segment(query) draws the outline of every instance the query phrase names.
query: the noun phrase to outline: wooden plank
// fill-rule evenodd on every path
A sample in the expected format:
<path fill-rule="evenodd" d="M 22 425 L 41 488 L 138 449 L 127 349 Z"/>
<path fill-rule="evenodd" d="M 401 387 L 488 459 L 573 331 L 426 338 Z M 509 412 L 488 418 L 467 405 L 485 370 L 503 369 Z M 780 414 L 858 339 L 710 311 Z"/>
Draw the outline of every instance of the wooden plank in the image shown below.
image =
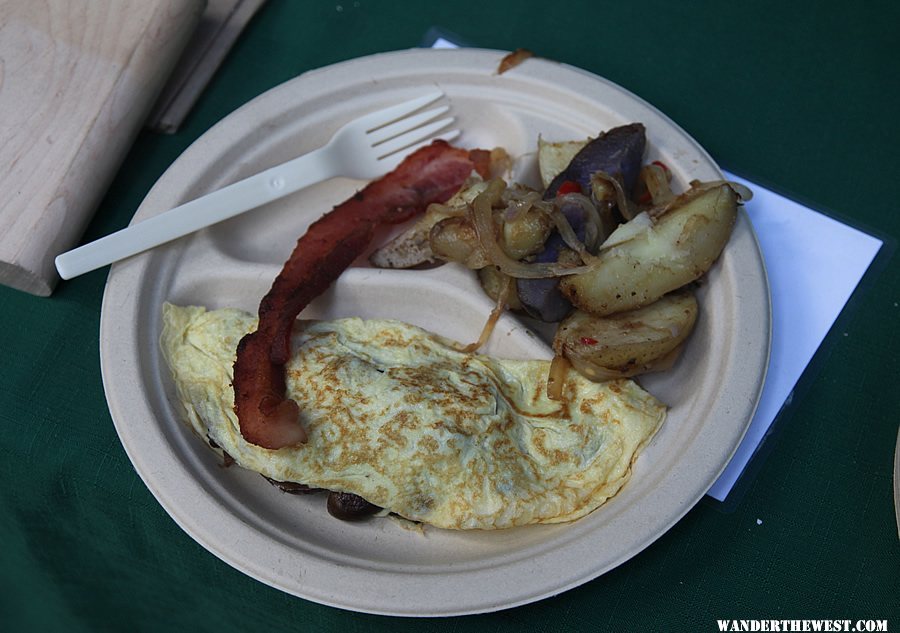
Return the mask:
<path fill-rule="evenodd" d="M 249 21 L 264 4 L 265 0 L 209 0 L 196 31 L 164 88 L 146 123 L 148 128 L 165 133 L 175 133 L 180 126 Z"/>
<path fill-rule="evenodd" d="M 204 0 L 0 0 L 0 165 L 4 166 L 0 179 L 0 283 L 42 296 L 50 295 L 58 279 L 53 262 L 56 255 L 76 245 L 196 25 L 204 7 Z"/>

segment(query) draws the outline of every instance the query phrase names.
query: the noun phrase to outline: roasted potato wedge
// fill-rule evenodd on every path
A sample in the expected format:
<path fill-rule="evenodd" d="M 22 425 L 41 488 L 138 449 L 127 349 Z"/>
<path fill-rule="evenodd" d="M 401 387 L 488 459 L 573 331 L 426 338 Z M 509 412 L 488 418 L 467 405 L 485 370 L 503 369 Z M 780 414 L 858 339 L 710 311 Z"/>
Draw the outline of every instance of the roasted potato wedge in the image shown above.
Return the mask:
<path fill-rule="evenodd" d="M 536 208 L 534 208 L 509 219 L 501 219 L 502 226 L 499 238 L 501 247 L 512 259 L 521 259 L 540 251 L 551 232 L 553 225 L 552 221 L 547 214 Z"/>
<path fill-rule="evenodd" d="M 545 190 L 557 175 L 564 171 L 576 154 L 591 140 L 590 138 L 580 141 L 548 142 L 539 137 L 538 142 L 538 165 L 542 184 Z"/>
<path fill-rule="evenodd" d="M 633 376 L 665 368 L 674 360 L 673 356 L 693 329 L 698 314 L 698 306 L 693 294 L 684 289 L 665 296 L 647 307 L 603 317 L 576 310 L 559 325 L 553 344 L 555 353 L 566 358 L 575 369 L 590 379 L 599 381 L 613 378 Z"/>
<path fill-rule="evenodd" d="M 665 213 L 650 222 L 644 214 L 618 228 L 601 247 L 598 259 L 589 271 L 561 279 L 560 286 L 563 293 L 578 309 L 602 316 L 635 309 L 650 304 L 664 295 L 693 281 L 706 273 L 721 253 L 730 236 L 737 214 L 738 196 L 728 183 L 698 185 L 676 198 Z M 633 223 L 642 217 L 645 224 L 636 227 Z"/>
<path fill-rule="evenodd" d="M 373 251 L 369 258 L 370 263 L 375 267 L 404 269 L 418 267 L 436 263 L 440 261 L 432 252 L 429 236 L 434 225 L 447 217 L 440 205 L 431 205 L 424 216 L 411 227 L 383 246 Z"/>
<path fill-rule="evenodd" d="M 477 270 L 491 264 L 480 245 L 475 228 L 471 221 L 465 217 L 451 217 L 440 221 L 431 229 L 429 239 L 431 251 L 438 259 L 460 263 L 469 268 Z"/>

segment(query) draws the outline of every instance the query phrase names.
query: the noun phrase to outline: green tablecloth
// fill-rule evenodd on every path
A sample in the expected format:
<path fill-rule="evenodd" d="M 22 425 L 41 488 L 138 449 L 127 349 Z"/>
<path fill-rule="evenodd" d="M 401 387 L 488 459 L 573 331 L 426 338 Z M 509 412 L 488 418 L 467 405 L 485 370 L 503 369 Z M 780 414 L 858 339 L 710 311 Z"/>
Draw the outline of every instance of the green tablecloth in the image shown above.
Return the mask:
<path fill-rule="evenodd" d="M 767 445 L 728 506 L 702 501 L 657 542 L 612 572 L 555 598 L 489 615 L 427 621 L 406 620 L 346 612 L 295 598 L 248 578 L 201 548 L 168 517 L 139 479 L 119 443 L 106 406 L 99 370 L 98 325 L 106 269 L 61 284 L 49 300 L 0 287 L 3 376 L 0 392 L 0 631 L 323 630 L 716 630 L 716 618 L 878 618 L 900 627 L 900 551 L 892 501 L 892 457 L 898 426 L 900 264 L 883 256 L 830 334 Z M 607 77 L 657 106 L 693 135 L 724 167 L 875 233 L 891 244 L 900 231 L 894 186 L 900 172 L 900 7 L 895 3 L 704 2 L 578 3 L 551 9 L 551 2 L 414 2 L 271 0 L 253 21 L 179 133 L 172 136 L 144 133 L 137 141 L 84 237 L 88 241 L 126 225 L 146 192 L 172 161 L 211 125 L 253 97 L 309 69 L 371 53 L 417 46 L 430 26 L 443 27 L 480 47 L 508 50 L 521 46 Z"/>

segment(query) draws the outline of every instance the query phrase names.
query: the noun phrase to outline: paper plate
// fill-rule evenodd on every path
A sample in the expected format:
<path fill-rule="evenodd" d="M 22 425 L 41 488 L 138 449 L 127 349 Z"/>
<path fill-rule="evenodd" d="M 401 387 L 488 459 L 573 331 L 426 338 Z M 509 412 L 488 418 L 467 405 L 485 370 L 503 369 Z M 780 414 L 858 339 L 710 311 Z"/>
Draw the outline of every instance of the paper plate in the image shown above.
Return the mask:
<path fill-rule="evenodd" d="M 285 495 L 257 475 L 237 468 L 222 469 L 217 456 L 185 426 L 158 343 L 162 302 L 255 310 L 298 238 L 312 221 L 362 187 L 360 182 L 338 178 L 114 266 L 104 296 L 101 327 L 102 375 L 111 413 L 122 442 L 137 471 L 164 508 L 184 530 L 216 556 L 256 579 L 305 599 L 356 611 L 409 616 L 433 616 L 485 612 L 535 601 L 587 582 L 629 559 L 665 532 L 702 497 L 732 456 L 751 420 L 763 383 L 769 348 L 769 298 L 763 262 L 748 220 L 741 214 L 728 247 L 699 290 L 701 316 L 683 356 L 673 370 L 641 381 L 644 387 L 670 406 L 669 419 L 635 463 L 631 479 L 618 495 L 592 514 L 574 523 L 488 532 L 414 531 L 389 518 L 346 524 L 327 515 L 322 497 Z M 569 66 L 534 58 L 502 74 L 496 73 L 502 52 L 478 50 L 416 50 L 388 53 L 346 62 L 305 74 L 258 97 L 210 129 L 177 160 L 153 188 L 135 216 L 136 222 L 324 144 L 339 126 L 358 115 L 410 98 L 434 84 L 445 90 L 463 133 L 456 144 L 468 147 L 503 147 L 516 158 L 516 178 L 536 183 L 536 140 L 582 139 L 619 124 L 640 121 L 648 128 L 648 160 L 660 159 L 670 166 L 680 189 L 690 181 L 722 178 L 716 164 L 686 133 L 652 106 L 604 79 Z M 427 271 L 398 271 L 353 267 L 302 315 L 313 319 L 350 316 L 398 318 L 468 343 L 476 338 L 491 307 L 471 272 L 450 265 Z M 486 351 L 508 357 L 550 357 L 549 346 L 524 323 L 506 314 Z"/>

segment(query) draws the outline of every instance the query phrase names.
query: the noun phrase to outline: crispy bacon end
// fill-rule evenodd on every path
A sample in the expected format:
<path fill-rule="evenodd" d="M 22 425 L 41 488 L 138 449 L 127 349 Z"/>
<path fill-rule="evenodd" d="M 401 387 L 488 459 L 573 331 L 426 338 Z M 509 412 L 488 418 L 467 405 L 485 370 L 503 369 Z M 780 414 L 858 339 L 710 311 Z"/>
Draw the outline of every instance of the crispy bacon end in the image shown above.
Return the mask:
<path fill-rule="evenodd" d="M 379 224 L 401 222 L 425 210 L 429 204 L 448 200 L 475 170 L 485 178 L 489 175 L 490 154 L 486 151 L 455 148 L 443 141 L 435 141 L 406 158 L 394 171 L 373 182 L 315 222 L 298 241 L 292 253 L 259 306 L 259 323 L 256 331 L 245 336 L 238 345 L 233 382 L 236 412 L 243 437 L 249 442 L 271 450 L 306 442 L 307 434 L 299 420 L 299 409 L 295 402 L 286 398 L 285 365 L 289 358 L 292 327 L 299 313 L 315 298 L 324 292 L 369 245 Z"/>

